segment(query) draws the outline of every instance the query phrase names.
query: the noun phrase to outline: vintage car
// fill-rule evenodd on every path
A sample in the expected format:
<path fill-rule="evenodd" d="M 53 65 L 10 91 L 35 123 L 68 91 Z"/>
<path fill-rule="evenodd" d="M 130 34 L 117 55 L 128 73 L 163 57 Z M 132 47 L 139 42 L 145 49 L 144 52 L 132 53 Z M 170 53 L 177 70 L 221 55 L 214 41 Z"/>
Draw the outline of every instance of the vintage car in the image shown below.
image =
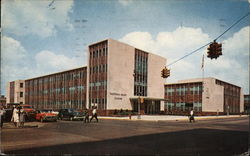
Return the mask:
<path fill-rule="evenodd" d="M 72 120 L 70 121 L 75 120 L 79 120 L 83 121 L 85 116 L 83 112 L 72 109 L 62 109 L 60 110 L 59 111 L 58 118 L 62 120 L 65 119 Z"/>
<path fill-rule="evenodd" d="M 48 121 L 55 121 L 56 122 L 58 117 L 57 114 L 53 113 L 52 114 L 52 110 L 37 110 L 36 116 L 36 120 L 41 121 L 39 122 Z"/>

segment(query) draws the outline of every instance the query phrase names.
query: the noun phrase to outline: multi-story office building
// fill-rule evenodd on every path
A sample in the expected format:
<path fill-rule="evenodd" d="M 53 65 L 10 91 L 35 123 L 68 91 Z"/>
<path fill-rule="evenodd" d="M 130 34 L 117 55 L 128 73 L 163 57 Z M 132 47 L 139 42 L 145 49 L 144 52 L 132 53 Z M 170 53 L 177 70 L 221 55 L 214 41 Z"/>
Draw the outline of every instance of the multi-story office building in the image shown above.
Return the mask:
<path fill-rule="evenodd" d="M 236 114 L 242 112 L 244 108 L 243 101 L 243 96 L 242 89 L 238 86 L 213 78 L 183 80 L 176 83 L 164 84 L 165 80 L 161 76 L 161 70 L 166 66 L 166 59 L 164 58 L 111 39 L 108 39 L 89 45 L 87 66 L 75 69 L 29 79 L 22 81 L 21 80 L 10 82 L 7 89 L 7 103 L 24 103 L 32 105 L 36 108 L 52 108 L 56 109 L 63 108 L 73 108 L 77 109 L 92 108 L 92 106 L 97 106 L 99 114 L 104 115 L 112 114 L 116 110 L 132 110 L 144 114 L 157 114 L 164 111 L 169 114 L 179 114 L 188 113 L 191 108 L 195 108 L 196 114 L 214 114 L 218 113 L 223 114 Z M 143 96 L 143 101 L 137 100 Z"/>
<path fill-rule="evenodd" d="M 246 95 L 244 95 L 244 111 L 248 113 L 250 113 L 250 94 Z"/>
<path fill-rule="evenodd" d="M 206 78 L 202 79 L 181 80 L 176 83 L 166 84 L 165 87 L 165 98 L 169 101 L 165 103 L 165 111 L 170 114 L 186 114 L 193 108 L 197 114 L 217 114 L 215 113 L 224 114 L 237 114 L 243 111 L 243 92 L 241 87 L 232 84 L 213 78 Z"/>
<path fill-rule="evenodd" d="M 52 74 L 29 79 L 25 80 L 25 103 L 32 105 L 36 108 L 77 108 L 81 109 L 86 108 L 92 108 L 92 106 L 97 106 L 100 114 L 109 114 L 116 110 L 129 110 L 140 111 L 142 114 L 147 113 L 154 114 L 164 110 L 164 80 L 161 76 L 161 70 L 166 66 L 166 59 L 162 57 L 149 53 L 131 46 L 111 39 L 108 39 L 89 46 L 88 59 L 88 66 Z M 139 107 L 138 98 L 143 96 L 144 102 Z"/>
<path fill-rule="evenodd" d="M 18 80 L 14 81 L 7 83 L 6 99 L 7 101 L 5 102 L 10 103 L 18 103 L 23 104 L 25 100 L 24 96 L 25 94 L 25 85 L 24 80 Z"/>
<path fill-rule="evenodd" d="M 166 66 L 166 59 L 162 57 L 149 53 L 131 46 L 111 39 L 108 39 L 89 46 L 88 69 L 88 90 L 87 95 L 88 105 L 89 109 L 93 105 L 97 105 L 99 110 L 103 110 L 107 114 L 117 109 L 125 109 L 138 111 L 138 96 L 144 97 L 144 103 L 140 107 L 140 113 L 158 113 L 164 110 L 164 80 L 161 76 L 161 70 Z"/>
<path fill-rule="evenodd" d="M 84 109 L 86 105 L 86 95 L 87 71 L 87 67 L 78 68 L 66 71 L 60 72 L 25 80 L 25 103 L 32 105 L 36 108 L 48 108 L 52 109 L 67 108 Z"/>

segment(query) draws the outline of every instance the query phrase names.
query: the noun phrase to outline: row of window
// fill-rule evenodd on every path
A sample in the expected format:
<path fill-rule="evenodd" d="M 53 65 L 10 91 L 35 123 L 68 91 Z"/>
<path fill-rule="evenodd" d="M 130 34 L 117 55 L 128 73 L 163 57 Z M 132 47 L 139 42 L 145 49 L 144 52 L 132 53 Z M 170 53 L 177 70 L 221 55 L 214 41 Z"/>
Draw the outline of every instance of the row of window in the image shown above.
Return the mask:
<path fill-rule="evenodd" d="M 202 94 L 202 86 L 196 86 L 198 87 L 186 88 L 175 88 L 177 89 L 171 88 L 165 88 L 165 93 L 168 97 L 169 96 L 175 95 L 176 92 L 176 95 L 184 95 L 188 94 L 188 89 L 190 92 L 190 94 Z"/>
<path fill-rule="evenodd" d="M 191 108 L 189 103 L 178 102 L 180 103 L 175 103 L 167 102 L 169 103 L 165 103 L 165 109 L 166 107 L 168 111 L 175 111 L 173 110 L 185 111 L 190 110 L 192 108 L 196 111 L 202 111 L 202 103 L 198 102 L 194 103 L 192 103 L 193 107 L 192 105 Z"/>
<path fill-rule="evenodd" d="M 169 88 L 165 87 L 165 92 L 169 93 L 172 92 L 176 92 L 174 91 L 179 92 L 187 92 L 188 90 L 193 91 L 202 91 L 202 86 L 193 86 L 195 87 L 185 88 L 186 87 L 178 88 Z"/>
<path fill-rule="evenodd" d="M 100 48 L 96 50 L 92 51 L 90 51 L 90 58 L 95 58 L 105 56 L 109 55 L 108 54 L 108 48 L 106 47 L 102 48 Z"/>
<path fill-rule="evenodd" d="M 73 80 L 78 78 L 83 79 L 81 78 L 85 78 L 87 77 L 87 73 L 83 71 L 75 73 L 65 73 L 61 75 L 56 76 L 52 76 L 39 79 L 30 80 L 26 82 L 26 84 L 27 88 L 30 84 L 31 86 L 34 85 L 41 84 L 51 82 L 64 81 Z"/>
<path fill-rule="evenodd" d="M 106 109 L 106 107 L 105 107 L 107 103 L 107 102 L 106 98 L 97 98 L 95 99 L 89 99 L 89 101 L 90 107 L 89 105 L 90 109 L 92 106 L 97 106 L 98 109 Z"/>
<path fill-rule="evenodd" d="M 81 109 L 85 108 L 86 102 L 85 100 L 68 100 L 70 101 L 64 100 L 66 101 L 39 101 L 31 103 L 31 105 L 34 105 L 36 109 L 37 108 L 52 108 L 56 109 L 63 108 L 70 108 Z"/>
<path fill-rule="evenodd" d="M 94 73 L 107 72 L 107 64 L 103 64 L 95 66 L 89 68 L 90 72 L 90 74 Z"/>
<path fill-rule="evenodd" d="M 135 51 L 135 63 L 134 80 L 134 95 L 137 96 L 147 96 L 147 81 L 148 63 L 148 56 L 146 52 L 141 51 L 137 49 Z"/>

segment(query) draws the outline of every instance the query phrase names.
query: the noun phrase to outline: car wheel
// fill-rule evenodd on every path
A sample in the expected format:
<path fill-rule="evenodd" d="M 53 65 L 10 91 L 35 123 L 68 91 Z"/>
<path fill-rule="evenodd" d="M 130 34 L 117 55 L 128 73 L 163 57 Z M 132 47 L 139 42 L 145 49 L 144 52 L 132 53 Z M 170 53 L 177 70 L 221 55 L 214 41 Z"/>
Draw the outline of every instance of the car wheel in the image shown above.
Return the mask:
<path fill-rule="evenodd" d="M 70 117 L 70 121 L 73 121 L 73 117 Z"/>
<path fill-rule="evenodd" d="M 40 122 L 43 122 L 43 118 L 40 118 Z"/>

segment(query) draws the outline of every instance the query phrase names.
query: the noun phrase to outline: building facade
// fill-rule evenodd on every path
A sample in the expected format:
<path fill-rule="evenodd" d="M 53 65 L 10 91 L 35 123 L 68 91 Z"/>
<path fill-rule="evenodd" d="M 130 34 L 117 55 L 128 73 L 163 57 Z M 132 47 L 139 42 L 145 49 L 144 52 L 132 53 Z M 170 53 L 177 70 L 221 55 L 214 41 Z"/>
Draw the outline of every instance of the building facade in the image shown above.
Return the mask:
<path fill-rule="evenodd" d="M 3 95 L 1 95 L 0 98 L 0 107 L 6 107 L 6 97 Z"/>
<path fill-rule="evenodd" d="M 70 70 L 52 74 L 39 77 L 25 80 L 25 103 L 32 105 L 37 109 L 45 108 L 49 109 L 72 108 L 78 109 L 82 109 L 86 108 L 86 95 L 87 71 L 87 67 L 83 67 Z"/>
<path fill-rule="evenodd" d="M 15 103 L 24 104 L 25 102 L 25 85 L 24 80 L 18 80 L 14 81 L 7 83 L 6 100 L 7 103 Z"/>
<path fill-rule="evenodd" d="M 164 80 L 161 76 L 161 70 L 166 66 L 166 59 L 162 57 L 152 54 L 123 43 L 110 39 L 108 39 L 89 46 L 88 65 L 88 89 L 87 94 L 88 108 L 94 105 L 98 107 L 99 110 L 103 110 L 103 114 L 109 114 L 116 110 L 124 109 L 138 111 L 140 106 L 140 113 L 158 113 L 164 110 L 164 102 L 162 101 L 164 98 Z M 139 106 L 138 97 L 144 97 L 144 102 Z"/>
<path fill-rule="evenodd" d="M 145 114 L 156 114 L 164 110 L 164 80 L 161 76 L 161 70 L 166 66 L 166 59 L 164 58 L 111 39 L 108 39 L 89 45 L 88 58 L 88 66 L 52 74 L 29 79 L 25 80 L 25 97 L 22 102 L 23 103 L 33 105 L 35 109 L 48 108 L 52 109 L 69 108 L 82 109 L 96 106 L 99 114 L 104 115 L 111 114 L 117 110 L 131 110 Z M 13 91 L 9 91 L 10 94 L 9 99 L 13 99 L 15 95 Z M 9 82 L 9 86 L 10 90 L 14 87 L 13 82 Z M 138 102 L 139 97 L 143 97 L 143 103 Z"/>
<path fill-rule="evenodd" d="M 232 84 L 213 78 L 203 78 L 205 79 L 200 79 L 182 80 L 175 83 L 165 85 L 165 98 L 168 100 L 165 103 L 165 109 L 166 113 L 171 114 L 187 114 L 192 108 L 198 114 L 210 115 L 215 114 L 238 114 L 244 111 L 243 102 L 243 92 L 241 87 Z"/>
<path fill-rule="evenodd" d="M 244 95 L 244 110 L 246 113 L 250 113 L 250 94 L 246 95 Z"/>

